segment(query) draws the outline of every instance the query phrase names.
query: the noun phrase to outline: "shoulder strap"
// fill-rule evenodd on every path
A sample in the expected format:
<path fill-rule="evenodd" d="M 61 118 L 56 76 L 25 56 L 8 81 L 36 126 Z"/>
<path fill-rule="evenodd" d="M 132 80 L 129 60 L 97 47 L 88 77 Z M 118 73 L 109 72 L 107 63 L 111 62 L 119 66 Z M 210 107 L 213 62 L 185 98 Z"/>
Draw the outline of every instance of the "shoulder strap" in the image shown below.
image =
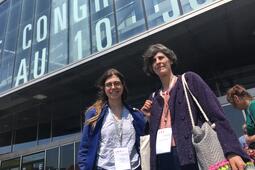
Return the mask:
<path fill-rule="evenodd" d="M 148 99 L 153 101 L 154 100 L 156 96 L 154 95 L 156 95 L 156 91 L 155 91 L 152 93 L 151 94 Z"/>
<path fill-rule="evenodd" d="M 152 95 L 152 100 L 155 96 L 155 92 L 153 92 Z"/>
<path fill-rule="evenodd" d="M 191 96 L 193 100 L 196 104 L 203 116 L 207 123 L 208 121 L 209 125 L 213 125 L 212 124 L 208 118 L 206 114 L 201 106 L 198 101 L 189 88 L 189 87 L 186 81 L 185 76 L 185 72 L 182 76 L 182 83 L 185 95 L 185 96 L 187 103 L 190 116 L 192 125 L 194 127 L 195 125 L 193 116 L 190 104 L 190 101 L 189 100 L 187 90 Z"/>

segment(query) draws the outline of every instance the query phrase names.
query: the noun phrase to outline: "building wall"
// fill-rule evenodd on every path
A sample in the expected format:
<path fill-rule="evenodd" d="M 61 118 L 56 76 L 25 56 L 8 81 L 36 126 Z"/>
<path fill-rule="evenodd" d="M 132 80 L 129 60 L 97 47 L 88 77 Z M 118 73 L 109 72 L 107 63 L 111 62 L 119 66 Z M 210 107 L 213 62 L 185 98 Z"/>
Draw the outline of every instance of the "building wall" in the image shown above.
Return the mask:
<path fill-rule="evenodd" d="M 0 4 L 0 92 L 4 93 L 9 89 L 19 86 L 32 80 L 53 72 L 75 62 L 86 59 L 99 52 L 109 48 L 116 44 L 126 40 L 143 32 L 154 28 L 167 22 L 170 22 L 177 18 L 194 10 L 198 10 L 213 2 L 213 0 L 110 0 L 12 0 L 6 0 Z M 79 137 L 82 125 L 82 103 L 77 104 L 77 102 L 61 101 L 61 103 L 53 103 L 45 105 L 39 105 L 16 113 L 14 112 L 2 116 L 0 112 L 0 157 L 2 157 L 0 169 L 49 169 L 77 169 L 77 154 L 79 143 Z M 234 124 L 230 123 L 235 129 L 238 136 L 241 133 L 239 127 L 236 127 L 236 120 L 242 120 L 242 114 L 236 110 L 238 116 L 233 120 Z M 228 118 L 232 119 L 233 108 L 228 105 L 223 105 Z M 66 113 L 58 112 L 57 108 L 66 106 Z M 74 112 L 79 114 L 74 115 Z"/>
<path fill-rule="evenodd" d="M 70 1 L 66 0 L 6 0 L 0 4 L 0 92 L 3 92 L 11 88 L 16 87 L 29 81 L 38 78 L 79 60 L 88 58 L 93 54 L 104 50 L 112 46 L 133 36 L 167 22 L 174 20 L 182 15 L 201 8 L 213 2 L 213 0 L 145 0 L 127 0 L 123 1 L 119 0 L 74 0 Z"/>

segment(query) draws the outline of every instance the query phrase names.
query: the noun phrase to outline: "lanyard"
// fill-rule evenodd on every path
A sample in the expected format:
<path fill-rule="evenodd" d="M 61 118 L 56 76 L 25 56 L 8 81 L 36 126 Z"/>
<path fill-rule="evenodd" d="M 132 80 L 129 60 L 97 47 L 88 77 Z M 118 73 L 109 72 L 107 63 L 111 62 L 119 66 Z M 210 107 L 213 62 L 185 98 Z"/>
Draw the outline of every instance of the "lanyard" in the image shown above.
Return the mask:
<path fill-rule="evenodd" d="M 111 114 L 114 121 L 115 129 L 118 136 L 119 141 L 121 148 L 122 146 L 122 142 L 123 128 L 123 119 L 122 121 L 123 110 L 121 114 L 121 119 L 118 121 L 114 114 L 109 107 L 110 113 Z"/>

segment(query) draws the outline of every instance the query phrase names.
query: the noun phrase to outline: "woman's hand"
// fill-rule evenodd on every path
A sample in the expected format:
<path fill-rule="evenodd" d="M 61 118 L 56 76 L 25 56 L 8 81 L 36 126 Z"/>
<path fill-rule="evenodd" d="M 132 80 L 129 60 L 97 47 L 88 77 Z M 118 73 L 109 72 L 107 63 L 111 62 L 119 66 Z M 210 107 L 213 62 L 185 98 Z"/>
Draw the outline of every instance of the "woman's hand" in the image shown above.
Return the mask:
<path fill-rule="evenodd" d="M 150 100 L 146 100 L 142 108 L 141 109 L 141 110 L 145 116 L 149 119 L 150 115 L 151 117 L 151 113 L 152 101 Z"/>
<path fill-rule="evenodd" d="M 244 170 L 245 168 L 245 164 L 241 157 L 237 155 L 231 154 L 227 156 L 227 158 L 229 162 L 232 169 L 233 170 Z"/>

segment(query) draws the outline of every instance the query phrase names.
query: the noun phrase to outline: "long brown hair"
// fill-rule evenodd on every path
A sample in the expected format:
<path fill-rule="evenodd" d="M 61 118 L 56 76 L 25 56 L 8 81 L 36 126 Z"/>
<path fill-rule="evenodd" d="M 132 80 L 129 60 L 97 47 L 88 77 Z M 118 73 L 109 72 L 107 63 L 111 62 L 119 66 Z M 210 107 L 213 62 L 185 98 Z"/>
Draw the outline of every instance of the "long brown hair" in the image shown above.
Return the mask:
<path fill-rule="evenodd" d="M 94 109 L 96 110 L 96 115 L 89 119 L 84 123 L 91 125 L 95 125 L 99 117 L 102 110 L 103 106 L 107 103 L 108 99 L 107 95 L 105 93 L 105 82 L 106 80 L 114 75 L 118 77 L 120 80 L 122 84 L 123 88 L 122 98 L 122 102 L 124 102 L 126 100 L 127 96 L 127 89 L 125 80 L 123 74 L 121 73 L 117 70 L 113 68 L 110 68 L 99 78 L 96 85 L 99 90 L 98 91 L 97 99 L 94 104 L 90 106 L 87 110 Z"/>

